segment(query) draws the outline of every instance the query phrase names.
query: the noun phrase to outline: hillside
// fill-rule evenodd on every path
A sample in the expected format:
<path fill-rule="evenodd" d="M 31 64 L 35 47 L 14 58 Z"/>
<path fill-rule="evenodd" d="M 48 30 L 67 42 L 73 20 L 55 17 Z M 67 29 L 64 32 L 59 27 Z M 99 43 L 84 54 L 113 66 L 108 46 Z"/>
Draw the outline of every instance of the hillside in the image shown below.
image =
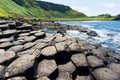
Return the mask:
<path fill-rule="evenodd" d="M 48 2 L 31 0 L 0 0 L 0 16 L 3 17 L 18 17 L 20 16 L 25 17 L 29 17 L 44 18 L 50 18 L 48 19 L 53 18 L 81 18 L 86 17 L 86 15 L 82 13 L 76 11 L 72 9 L 68 6 L 63 5 L 59 4 L 56 4 Z"/>
<path fill-rule="evenodd" d="M 115 16 L 114 20 L 120 20 L 120 14 L 116 15 L 118 16 Z"/>

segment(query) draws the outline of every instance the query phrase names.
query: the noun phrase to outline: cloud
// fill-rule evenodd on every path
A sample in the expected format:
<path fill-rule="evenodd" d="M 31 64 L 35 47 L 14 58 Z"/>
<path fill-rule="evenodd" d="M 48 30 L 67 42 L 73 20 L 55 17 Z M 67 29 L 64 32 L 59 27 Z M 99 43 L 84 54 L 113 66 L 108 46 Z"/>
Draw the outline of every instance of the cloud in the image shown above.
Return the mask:
<path fill-rule="evenodd" d="M 119 5 L 115 3 L 110 2 L 112 3 L 103 3 L 102 5 L 109 9 L 112 9 L 117 7 Z"/>
<path fill-rule="evenodd" d="M 84 6 L 81 7 L 77 6 L 72 6 L 72 9 L 76 10 L 80 12 L 82 12 L 88 15 L 94 14 L 92 12 L 92 10 L 90 7 Z"/>
<path fill-rule="evenodd" d="M 90 8 L 85 6 L 86 7 L 82 7 L 74 6 L 71 8 L 81 12 L 85 12 L 85 13 L 90 11 Z"/>

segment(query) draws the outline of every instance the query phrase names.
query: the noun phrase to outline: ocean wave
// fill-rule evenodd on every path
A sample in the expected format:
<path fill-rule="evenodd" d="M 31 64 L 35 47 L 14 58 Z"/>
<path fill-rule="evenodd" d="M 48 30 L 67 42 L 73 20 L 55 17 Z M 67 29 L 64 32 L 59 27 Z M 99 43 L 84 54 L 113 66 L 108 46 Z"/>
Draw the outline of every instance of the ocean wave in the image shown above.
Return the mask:
<path fill-rule="evenodd" d="M 67 22 L 69 23 L 65 22 L 67 24 L 74 24 L 80 26 L 86 27 L 91 30 L 96 31 L 99 36 L 90 38 L 90 37 L 86 35 L 88 34 L 84 34 L 79 32 L 74 31 L 72 32 L 68 32 L 75 37 L 81 38 L 88 41 L 89 42 L 95 42 L 99 43 L 104 46 L 107 47 L 109 47 L 113 49 L 114 50 L 118 50 L 118 46 L 120 46 L 120 23 L 113 21 L 76 21 L 75 23 L 75 21 L 72 23 L 72 21 L 68 22 L 70 21 Z M 119 50 L 120 52 L 120 47 Z"/>
<path fill-rule="evenodd" d="M 89 23 L 94 22 L 103 22 L 101 21 L 81 21 L 84 22 L 91 22 Z"/>
<path fill-rule="evenodd" d="M 89 28 L 94 28 L 94 26 L 93 26 L 82 24 L 83 25 L 79 25 L 81 26 Z"/>

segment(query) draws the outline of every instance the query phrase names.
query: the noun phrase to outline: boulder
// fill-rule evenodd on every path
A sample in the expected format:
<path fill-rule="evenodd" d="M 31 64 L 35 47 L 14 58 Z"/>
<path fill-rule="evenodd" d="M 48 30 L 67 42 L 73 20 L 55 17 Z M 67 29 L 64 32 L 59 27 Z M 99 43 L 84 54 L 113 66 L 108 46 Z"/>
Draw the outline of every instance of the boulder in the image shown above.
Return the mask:
<path fill-rule="evenodd" d="M 30 68 L 33 67 L 35 59 L 35 56 L 31 55 L 30 55 L 26 54 L 28 55 L 23 55 L 23 56 L 15 60 L 6 68 L 5 73 L 5 77 L 10 77 L 18 74 L 23 73 Z"/>
<path fill-rule="evenodd" d="M 95 37 L 99 35 L 94 31 L 89 31 L 86 33 L 90 36 L 91 36 Z"/>
<path fill-rule="evenodd" d="M 53 46 L 49 46 L 44 48 L 41 50 L 42 55 L 47 56 L 52 56 L 58 53 L 57 52 L 57 51 L 55 47 Z"/>
<path fill-rule="evenodd" d="M 51 80 L 47 77 L 42 77 L 40 78 L 36 80 Z"/>
<path fill-rule="evenodd" d="M 7 79 L 8 80 L 28 80 L 24 77 L 15 77 Z"/>
<path fill-rule="evenodd" d="M 24 24 L 22 22 L 18 21 L 15 22 L 16 26 L 22 26 Z"/>
<path fill-rule="evenodd" d="M 35 49 L 30 49 L 20 52 L 18 52 L 17 55 L 20 56 L 27 54 L 32 55 L 34 53 Z"/>
<path fill-rule="evenodd" d="M 45 32 L 39 32 L 33 35 L 37 36 L 36 37 L 40 38 L 44 38 L 45 36 Z"/>
<path fill-rule="evenodd" d="M 16 29 L 16 25 L 15 22 L 10 23 L 8 24 L 10 29 Z"/>
<path fill-rule="evenodd" d="M 25 37 L 24 41 L 27 42 L 31 42 L 35 40 L 37 38 L 34 36 L 27 36 L 29 37 Z"/>
<path fill-rule="evenodd" d="M 3 77 L 5 66 L 0 65 L 0 79 L 3 78 Z"/>
<path fill-rule="evenodd" d="M 5 49 L 11 47 L 13 44 L 10 42 L 5 42 L 0 44 L 0 48 Z"/>
<path fill-rule="evenodd" d="M 92 45 L 96 47 L 96 49 L 101 47 L 103 46 L 99 43 L 92 43 Z"/>
<path fill-rule="evenodd" d="M 67 50 L 65 49 L 69 46 L 64 42 L 59 42 L 61 43 L 56 43 L 55 45 L 58 52 L 65 51 Z"/>
<path fill-rule="evenodd" d="M 28 36 L 31 34 L 29 33 L 23 33 L 18 35 L 21 37 Z"/>
<path fill-rule="evenodd" d="M 46 38 L 55 38 L 54 34 L 46 33 Z"/>
<path fill-rule="evenodd" d="M 23 37 L 18 37 L 17 40 L 23 40 L 27 37 L 29 36 L 21 36 Z"/>
<path fill-rule="evenodd" d="M 9 22 L 6 20 L 0 20 L 0 25 L 7 24 Z"/>
<path fill-rule="evenodd" d="M 96 51 L 95 49 L 91 51 L 93 52 L 93 54 L 103 59 L 107 59 L 106 57 L 108 56 L 115 57 L 116 53 L 111 49 L 107 47 L 99 47 Z M 107 60 L 107 61 L 108 61 L 109 60 Z"/>
<path fill-rule="evenodd" d="M 61 30 L 61 28 L 57 30 L 57 33 L 63 33 L 61 34 L 66 33 L 66 30 L 62 28 Z"/>
<path fill-rule="evenodd" d="M 53 60 L 48 60 L 44 59 L 46 60 L 41 61 L 38 66 L 37 73 L 37 77 L 39 78 L 43 77 L 48 76 L 54 72 L 57 68 L 57 65 L 55 61 Z"/>
<path fill-rule="evenodd" d="M 11 51 L 18 52 L 22 51 L 24 47 L 22 46 L 24 45 L 16 45 L 18 46 L 14 46 L 8 49 L 8 51 Z"/>
<path fill-rule="evenodd" d="M 30 25 L 22 25 L 24 26 L 19 26 L 18 25 L 17 30 L 22 30 L 23 31 L 24 29 L 24 32 L 28 31 L 31 31 L 32 30 L 32 26 Z M 26 31 L 25 31 L 25 30 L 26 30 Z"/>
<path fill-rule="evenodd" d="M 103 51 L 105 53 L 109 53 L 113 52 L 113 50 L 107 47 L 101 47 L 97 48 L 101 51 Z"/>
<path fill-rule="evenodd" d="M 48 36 L 50 37 L 45 37 L 42 41 L 42 42 L 47 43 L 53 41 L 55 37 L 53 36 Z"/>
<path fill-rule="evenodd" d="M 86 32 L 90 30 L 86 27 L 84 27 L 80 26 L 79 29 L 80 32 Z"/>
<path fill-rule="evenodd" d="M 65 64 L 58 65 L 58 70 L 63 72 L 67 72 L 72 73 L 74 72 L 76 68 L 72 62 L 71 61 Z"/>
<path fill-rule="evenodd" d="M 70 50 L 73 51 L 81 51 L 81 48 L 78 43 L 73 42 L 73 43 L 69 45 Z"/>
<path fill-rule="evenodd" d="M 23 45 L 24 49 L 25 50 L 30 48 L 36 45 L 34 42 L 29 42 Z"/>
<path fill-rule="evenodd" d="M 32 25 L 28 23 L 23 23 L 23 27 L 27 27 L 25 28 L 29 27 L 28 28 L 32 27 Z"/>
<path fill-rule="evenodd" d="M 4 37 L 3 36 L 3 32 L 0 32 L 0 38 Z"/>
<path fill-rule="evenodd" d="M 82 49 L 85 51 L 90 51 L 95 49 L 97 48 L 93 45 L 89 43 L 88 43 L 84 45 Z"/>
<path fill-rule="evenodd" d="M 37 57 L 39 57 L 41 54 L 40 50 L 36 49 L 35 50 L 32 54 L 33 55 Z"/>
<path fill-rule="evenodd" d="M 30 35 L 33 35 L 39 31 L 30 31 Z"/>
<path fill-rule="evenodd" d="M 0 49 L 0 53 L 4 53 L 6 51 L 4 49 Z"/>
<path fill-rule="evenodd" d="M 36 45 L 31 48 L 35 49 L 42 49 L 46 47 L 48 45 L 45 43 L 39 42 L 41 43 L 36 43 Z"/>
<path fill-rule="evenodd" d="M 20 52 L 17 53 L 18 56 L 22 56 L 26 54 L 37 56 L 40 56 L 41 54 L 41 52 L 37 49 L 30 49 Z"/>
<path fill-rule="evenodd" d="M 107 53 L 103 51 L 98 49 L 94 49 L 93 51 L 92 49 L 93 54 L 103 59 L 104 59 L 107 54 L 105 54 Z"/>
<path fill-rule="evenodd" d="M 3 34 L 8 36 L 11 35 L 15 34 L 17 31 L 15 30 L 5 30 L 7 31 L 3 31 Z"/>
<path fill-rule="evenodd" d="M 84 54 L 78 53 L 80 54 L 76 54 L 72 55 L 71 59 L 73 62 L 77 67 L 83 67 L 88 66 L 87 63 L 86 56 Z"/>
<path fill-rule="evenodd" d="M 18 45 L 20 45 L 24 44 L 24 40 L 18 40 L 11 43 L 15 46 Z"/>
<path fill-rule="evenodd" d="M 9 28 L 8 24 L 2 24 L 4 25 L 0 25 L 0 28 L 3 32 L 3 30 L 7 30 L 7 28 Z"/>
<path fill-rule="evenodd" d="M 53 35 L 57 38 L 62 37 L 63 37 L 63 35 L 59 33 L 57 33 Z"/>
<path fill-rule="evenodd" d="M 120 61 L 120 55 L 116 53 L 116 55 L 114 55 L 114 58 Z"/>
<path fill-rule="evenodd" d="M 0 64 L 5 62 L 11 60 L 16 57 L 16 56 L 15 52 L 11 51 L 5 51 L 7 52 L 0 50 Z"/>
<path fill-rule="evenodd" d="M 101 66 L 105 65 L 104 64 L 102 60 L 94 56 L 88 56 L 87 59 L 89 66 L 93 68 Z"/>
<path fill-rule="evenodd" d="M 53 40 L 47 43 L 49 46 L 55 46 L 56 42 Z"/>
<path fill-rule="evenodd" d="M 56 38 L 55 39 L 56 42 L 62 42 L 66 40 L 67 40 L 67 38 L 62 36 L 60 33 L 59 35 L 55 35 Z"/>
<path fill-rule="evenodd" d="M 75 80 L 91 80 L 90 77 L 91 76 L 78 76 L 78 74 Z"/>
<path fill-rule="evenodd" d="M 12 37 L 8 38 L 6 38 L 0 39 L 0 43 L 9 42 L 14 41 L 14 38 Z"/>
<path fill-rule="evenodd" d="M 92 72 L 92 73 L 96 79 L 97 80 L 119 80 L 120 79 L 118 75 L 118 74 L 107 68 L 99 68 L 97 69 Z"/>
<path fill-rule="evenodd" d="M 57 80 L 72 80 L 72 74 L 68 72 L 59 72 L 59 78 L 58 76 Z"/>
<path fill-rule="evenodd" d="M 120 64 L 115 63 L 111 63 L 109 66 L 109 70 L 110 69 L 116 73 L 118 73 L 120 77 Z"/>

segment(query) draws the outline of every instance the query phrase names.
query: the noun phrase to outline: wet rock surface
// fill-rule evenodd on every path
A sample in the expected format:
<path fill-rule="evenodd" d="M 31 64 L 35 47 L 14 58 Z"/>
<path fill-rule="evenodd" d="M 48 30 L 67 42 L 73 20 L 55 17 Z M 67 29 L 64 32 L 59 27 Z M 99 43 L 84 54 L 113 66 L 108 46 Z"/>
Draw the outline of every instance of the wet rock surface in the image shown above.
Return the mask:
<path fill-rule="evenodd" d="M 65 30 L 79 30 L 79 31 L 87 34 L 90 36 L 98 36 L 96 32 L 92 31 L 87 28 L 79 26 L 79 27 L 68 25 L 59 24 L 53 21 L 39 21 L 35 20 L 31 21 L 24 21 L 14 20 L 10 21 L 5 20 L 1 20 L 0 23 L 0 75 L 0 80 L 119 80 L 120 78 L 120 56 L 109 48 L 108 47 L 104 47 L 98 44 L 92 44 L 87 42 L 87 41 L 80 39 L 73 38 L 67 35 Z M 45 32 L 46 28 L 58 30 L 57 33 L 50 34 Z"/>

